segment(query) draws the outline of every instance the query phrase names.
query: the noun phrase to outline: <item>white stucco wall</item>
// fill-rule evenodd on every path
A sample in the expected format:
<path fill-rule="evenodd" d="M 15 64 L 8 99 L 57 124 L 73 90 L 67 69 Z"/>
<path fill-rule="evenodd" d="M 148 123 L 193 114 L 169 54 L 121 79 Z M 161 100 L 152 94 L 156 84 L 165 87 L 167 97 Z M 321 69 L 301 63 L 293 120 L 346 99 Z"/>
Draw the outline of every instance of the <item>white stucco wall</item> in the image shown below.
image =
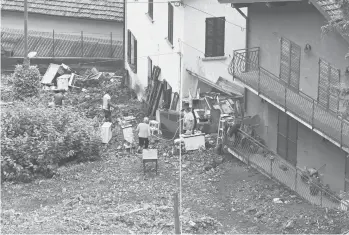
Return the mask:
<path fill-rule="evenodd" d="M 179 51 L 183 52 L 181 73 L 182 77 L 182 92 L 185 97 L 188 93 L 188 87 L 194 84 L 198 80 L 191 77 L 186 71 L 187 68 L 215 82 L 220 76 L 227 79 L 231 79 L 227 69 L 234 49 L 245 48 L 245 33 L 238 27 L 226 23 L 225 40 L 225 51 L 227 59 L 218 61 L 202 61 L 203 53 L 205 50 L 205 19 L 213 15 L 219 17 L 225 16 L 226 20 L 245 27 L 245 21 L 243 17 L 228 5 L 220 4 L 214 0 L 185 0 L 184 3 L 209 13 L 210 15 L 204 13 L 187 6 L 174 7 L 174 48 L 171 48 L 165 39 L 167 36 L 168 12 L 168 8 L 167 4 L 160 0 L 154 0 L 154 12 L 153 23 L 146 14 L 148 11 L 148 4 L 127 4 L 126 27 L 131 30 L 137 40 L 138 47 L 137 51 L 138 55 L 138 70 L 136 75 L 127 67 L 130 73 L 133 83 L 140 83 L 142 87 L 147 85 L 148 64 L 147 59 L 147 55 L 152 55 L 153 65 L 157 65 L 162 69 L 160 77 L 167 80 L 172 87 L 173 92 L 179 92 L 180 66 L 180 56 L 175 53 Z M 185 43 L 179 43 L 180 40 Z M 196 49 L 189 47 L 194 46 Z"/>
<path fill-rule="evenodd" d="M 137 83 L 143 88 L 147 87 L 148 73 L 148 56 L 152 59 L 153 65 L 158 65 L 161 69 L 160 80 L 166 79 L 171 86 L 174 93 L 179 91 L 179 72 L 180 58 L 178 53 L 179 49 L 178 38 L 182 38 L 183 32 L 183 8 L 179 7 L 174 7 L 174 42 L 173 49 L 166 40 L 167 34 L 168 5 L 160 0 L 154 0 L 154 7 L 153 22 L 147 14 L 148 10 L 148 4 L 142 3 L 127 4 L 126 9 L 126 28 L 130 30 L 137 40 L 137 74 L 133 73 L 127 64 L 126 68 L 129 70 L 133 88 Z M 127 52 L 127 39 L 125 44 Z"/>
<path fill-rule="evenodd" d="M 232 8 L 230 4 L 214 4 L 218 1 L 212 0 L 188 0 L 184 1 L 190 6 L 185 6 L 185 15 L 184 36 L 184 42 L 190 46 L 184 44 L 183 46 L 185 51 L 184 64 L 186 68 L 206 78 L 215 83 L 219 77 L 222 77 L 231 81 L 232 81 L 232 77 L 228 72 L 227 68 L 233 56 L 233 50 L 245 48 L 245 38 L 246 32 L 241 30 L 242 29 L 228 22 L 231 22 L 244 28 L 246 27 L 246 21 L 236 10 Z M 225 17 L 225 53 L 226 59 L 220 60 L 211 60 L 207 61 L 203 60 L 205 49 L 206 19 L 210 17 Z M 197 79 L 185 72 L 184 77 L 184 87 L 196 86 L 194 85 L 197 84 Z M 188 93 L 188 89 L 184 89 L 183 93 L 185 97 Z M 237 89 L 243 94 L 243 89 L 237 85 Z M 242 10 L 246 13 L 246 10 Z"/>
<path fill-rule="evenodd" d="M 110 33 L 112 33 L 113 39 L 123 40 L 123 23 L 107 21 L 84 19 L 75 18 L 67 17 L 53 16 L 40 14 L 28 14 L 28 29 L 33 30 L 47 32 L 51 32 L 55 29 L 55 33 L 66 33 L 78 35 L 83 31 L 85 36 L 90 36 L 97 37 L 97 36 L 110 38 Z M 19 29 L 23 30 L 24 26 L 23 13 L 19 12 L 1 11 L 1 27 L 13 29 Z"/>

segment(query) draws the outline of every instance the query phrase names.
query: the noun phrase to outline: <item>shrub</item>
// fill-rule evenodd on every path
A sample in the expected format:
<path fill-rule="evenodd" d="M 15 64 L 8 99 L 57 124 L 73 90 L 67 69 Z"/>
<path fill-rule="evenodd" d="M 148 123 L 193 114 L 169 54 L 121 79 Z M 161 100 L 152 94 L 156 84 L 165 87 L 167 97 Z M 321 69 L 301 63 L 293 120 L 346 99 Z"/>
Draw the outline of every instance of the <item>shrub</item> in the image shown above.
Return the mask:
<path fill-rule="evenodd" d="M 13 87 L 14 97 L 17 99 L 23 100 L 26 98 L 36 96 L 38 95 L 40 86 L 40 73 L 37 67 L 35 66 L 31 66 L 28 68 L 26 68 L 22 65 L 17 65 L 13 74 L 11 81 L 13 83 Z"/>
<path fill-rule="evenodd" d="M 53 171 L 56 166 L 72 160 L 83 161 L 96 160 L 100 155 L 100 136 L 97 130 L 98 124 L 84 116 L 75 110 L 69 107 L 64 107 L 56 109 L 50 109 L 40 105 L 28 107 L 28 102 L 24 103 L 20 103 L 8 110 L 3 110 L 1 121 L 1 158 L 2 180 L 28 181 L 38 175 L 43 175 L 49 177 L 53 175 Z"/>

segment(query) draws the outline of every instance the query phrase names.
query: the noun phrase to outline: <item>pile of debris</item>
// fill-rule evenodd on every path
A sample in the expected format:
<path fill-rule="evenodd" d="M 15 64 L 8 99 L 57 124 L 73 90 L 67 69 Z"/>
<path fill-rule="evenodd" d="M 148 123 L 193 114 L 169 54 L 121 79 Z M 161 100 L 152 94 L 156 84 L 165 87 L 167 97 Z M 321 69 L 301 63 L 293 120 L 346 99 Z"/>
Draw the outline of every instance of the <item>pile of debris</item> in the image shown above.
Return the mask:
<path fill-rule="evenodd" d="M 67 91 L 71 88 L 75 88 L 82 89 L 93 87 L 97 87 L 105 81 L 110 81 L 114 79 L 122 79 L 122 76 L 112 75 L 108 73 L 99 72 L 96 68 L 93 68 L 80 75 L 75 71 L 74 71 L 68 66 L 62 63 L 61 65 L 51 63 L 48 68 L 41 81 L 42 84 L 45 90 L 52 90 L 54 91 L 59 90 L 63 90 Z"/>

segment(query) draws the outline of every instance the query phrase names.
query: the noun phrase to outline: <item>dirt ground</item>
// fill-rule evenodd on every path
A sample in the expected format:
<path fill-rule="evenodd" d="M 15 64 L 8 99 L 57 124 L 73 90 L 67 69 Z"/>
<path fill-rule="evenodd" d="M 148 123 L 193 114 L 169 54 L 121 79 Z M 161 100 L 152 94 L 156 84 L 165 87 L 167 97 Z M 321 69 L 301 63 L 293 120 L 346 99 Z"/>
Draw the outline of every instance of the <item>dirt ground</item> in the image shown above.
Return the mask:
<path fill-rule="evenodd" d="M 200 154 L 198 158 L 194 155 L 184 157 L 185 161 L 184 165 L 186 170 L 182 178 L 184 203 L 183 208 L 189 208 L 217 219 L 222 224 L 224 233 L 261 233 L 265 234 L 286 233 L 292 234 L 305 233 L 326 233 L 333 234 L 342 233 L 348 230 L 349 221 L 348 213 L 339 212 L 313 206 L 288 189 L 264 176 L 252 168 L 248 168 L 245 164 L 230 156 L 225 157 L 225 162 L 220 165 L 216 168 L 209 171 L 203 170 L 204 166 L 213 159 L 215 155 L 209 154 Z M 286 203 L 278 204 L 273 202 L 273 198 L 280 198 Z M 197 230 L 197 234 L 205 231 Z"/>

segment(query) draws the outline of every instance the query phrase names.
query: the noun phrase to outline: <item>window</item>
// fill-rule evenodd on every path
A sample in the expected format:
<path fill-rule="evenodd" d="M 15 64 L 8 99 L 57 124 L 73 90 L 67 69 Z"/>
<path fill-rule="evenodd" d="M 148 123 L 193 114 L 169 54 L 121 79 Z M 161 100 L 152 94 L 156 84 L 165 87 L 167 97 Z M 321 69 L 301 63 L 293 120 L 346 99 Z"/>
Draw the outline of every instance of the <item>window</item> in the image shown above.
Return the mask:
<path fill-rule="evenodd" d="M 154 5 L 153 0 L 148 0 L 148 14 L 151 19 L 153 19 L 153 7 Z"/>
<path fill-rule="evenodd" d="M 130 67 L 134 73 L 137 73 L 137 41 L 136 39 L 130 30 L 128 30 L 128 44 L 127 57 L 128 63 Z"/>
<path fill-rule="evenodd" d="M 298 125 L 297 121 L 290 117 L 286 114 L 282 112 L 278 112 L 278 123 L 277 146 L 277 153 L 283 158 L 289 162 L 293 165 L 296 166 L 297 162 L 297 145 Z"/>
<path fill-rule="evenodd" d="M 206 18 L 206 27 L 205 48 L 205 57 L 213 57 L 224 56 L 225 33 L 225 17 L 215 17 L 213 18 Z"/>
<path fill-rule="evenodd" d="M 280 70 L 280 79 L 288 85 L 289 87 L 293 88 L 298 91 L 299 89 L 300 67 L 301 47 L 287 39 L 283 38 L 281 38 L 281 49 Z"/>
<path fill-rule="evenodd" d="M 172 5 L 169 1 L 168 6 L 168 35 L 167 39 L 173 46 L 173 19 L 174 13 L 173 15 L 174 10 Z"/>
<path fill-rule="evenodd" d="M 339 94 L 337 90 L 332 88 L 340 85 L 340 70 L 333 67 L 328 63 L 320 58 L 319 63 L 319 73 L 318 96 L 318 102 L 326 108 L 335 112 L 337 112 L 339 107 Z"/>
<path fill-rule="evenodd" d="M 152 84 L 152 61 L 150 57 L 148 57 L 148 86 L 151 86 Z"/>

